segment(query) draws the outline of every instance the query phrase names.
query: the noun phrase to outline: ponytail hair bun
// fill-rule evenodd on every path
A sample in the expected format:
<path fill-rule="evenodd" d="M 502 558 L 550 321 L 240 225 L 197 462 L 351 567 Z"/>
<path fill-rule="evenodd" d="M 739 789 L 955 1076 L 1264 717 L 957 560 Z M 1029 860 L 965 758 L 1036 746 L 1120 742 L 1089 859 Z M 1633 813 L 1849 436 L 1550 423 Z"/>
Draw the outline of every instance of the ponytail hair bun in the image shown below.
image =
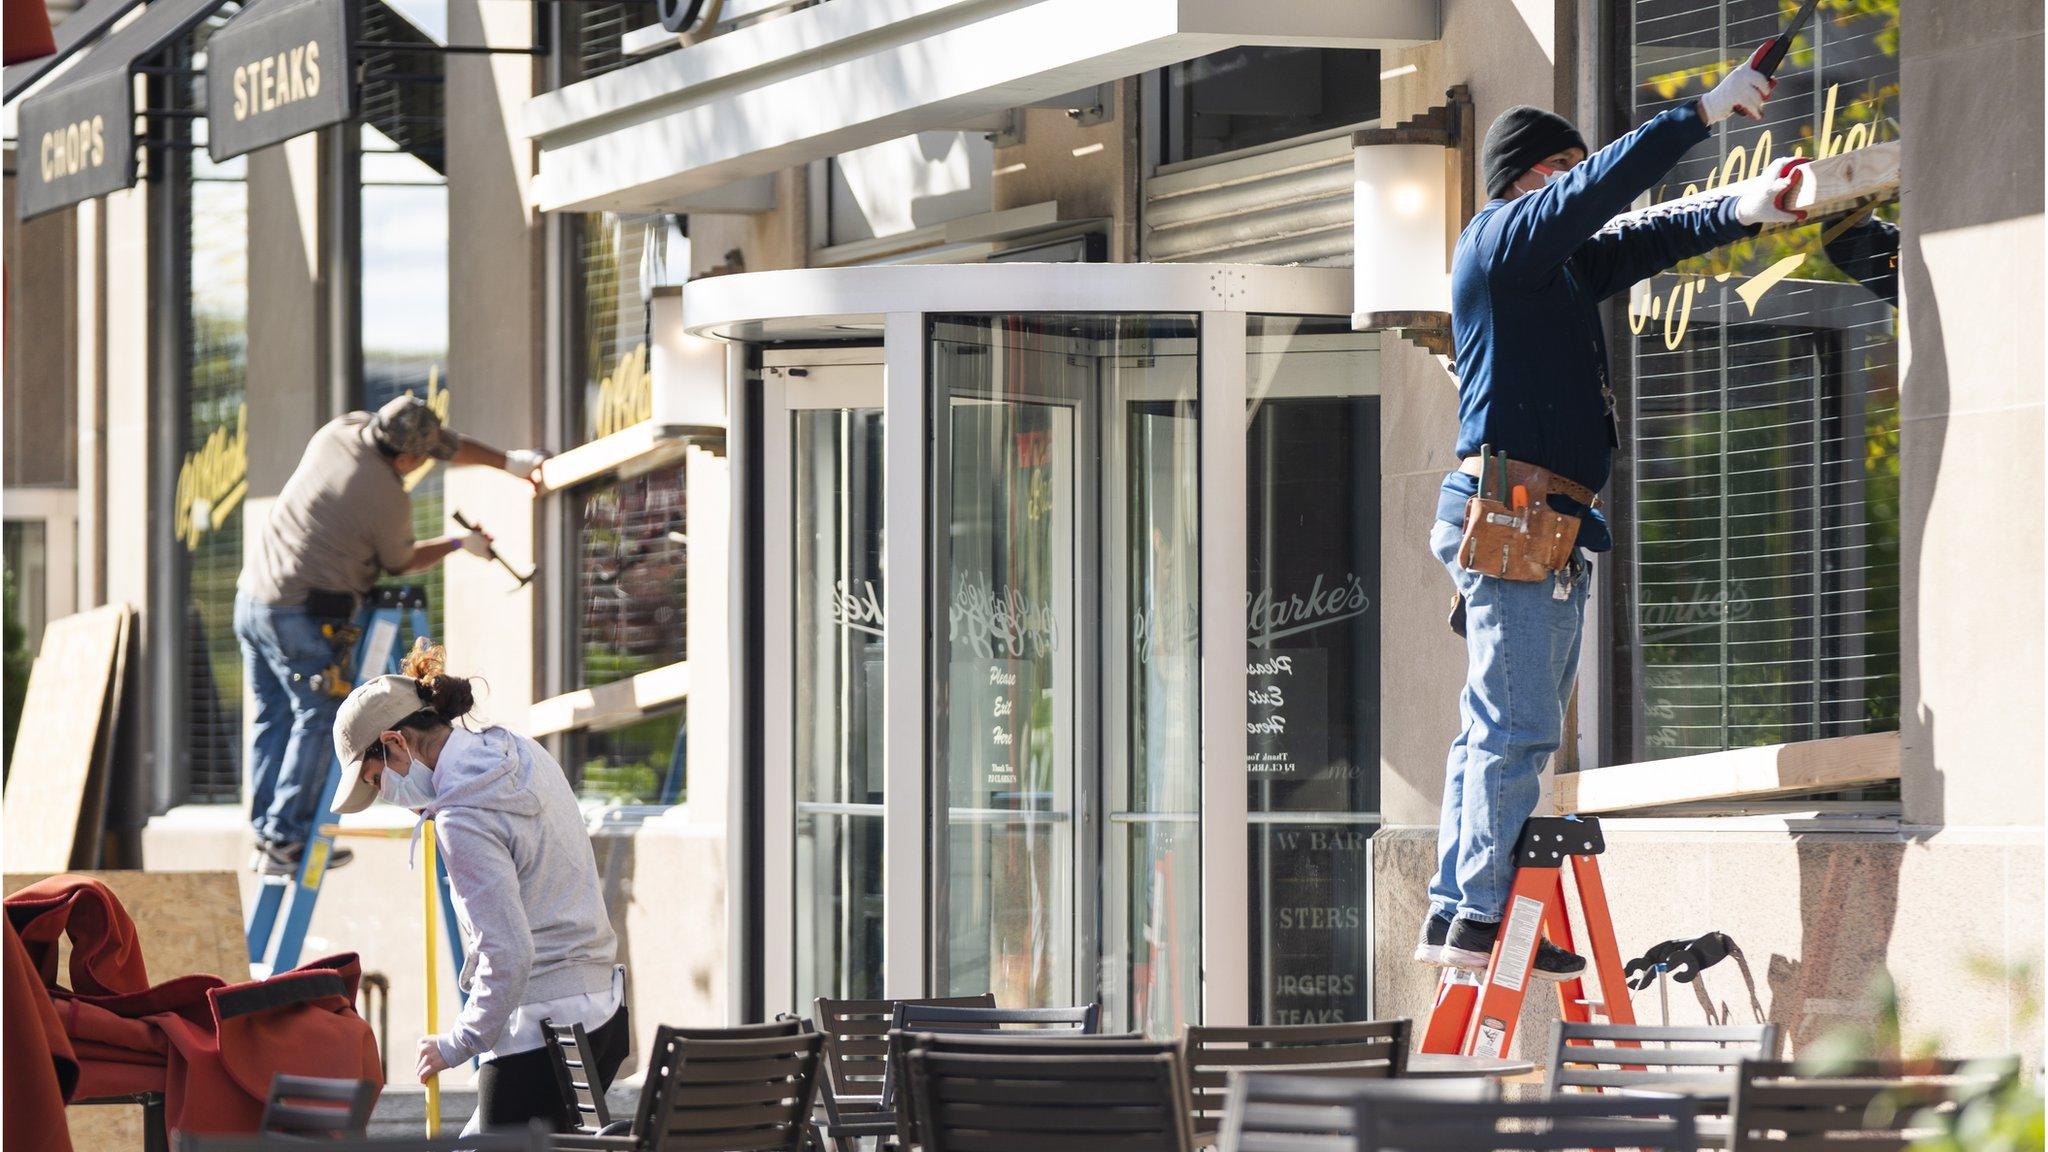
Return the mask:
<path fill-rule="evenodd" d="M 446 652 L 442 646 L 430 644 L 427 638 L 419 637 L 401 665 L 401 673 L 418 681 L 417 690 L 424 710 L 431 710 L 442 722 L 452 722 L 468 714 L 475 705 L 471 680 L 449 675 L 445 672 Z"/>

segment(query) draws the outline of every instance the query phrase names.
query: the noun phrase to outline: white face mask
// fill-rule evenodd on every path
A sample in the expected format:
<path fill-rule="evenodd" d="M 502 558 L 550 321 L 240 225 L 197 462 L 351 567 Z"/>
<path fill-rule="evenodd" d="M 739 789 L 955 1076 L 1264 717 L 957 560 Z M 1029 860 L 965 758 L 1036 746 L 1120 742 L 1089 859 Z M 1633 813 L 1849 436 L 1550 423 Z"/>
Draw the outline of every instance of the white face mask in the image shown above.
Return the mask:
<path fill-rule="evenodd" d="M 402 775 L 387 768 L 380 776 L 379 794 L 389 803 L 415 811 L 424 809 L 437 797 L 430 767 L 415 757 L 410 760 L 408 771 Z M 390 749 L 387 744 L 386 751 L 388 757 Z"/>
<path fill-rule="evenodd" d="M 1540 173 L 1543 177 L 1546 186 L 1554 184 L 1561 180 L 1568 173 L 1569 169 L 1553 169 Z"/>

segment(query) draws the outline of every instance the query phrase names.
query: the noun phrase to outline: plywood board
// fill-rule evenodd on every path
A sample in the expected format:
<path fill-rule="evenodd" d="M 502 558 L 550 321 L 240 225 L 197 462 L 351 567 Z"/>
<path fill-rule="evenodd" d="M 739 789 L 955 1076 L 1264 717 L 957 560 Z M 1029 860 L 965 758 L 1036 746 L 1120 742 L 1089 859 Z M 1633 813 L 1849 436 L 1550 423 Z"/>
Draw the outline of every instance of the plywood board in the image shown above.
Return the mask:
<path fill-rule="evenodd" d="M 227 871 L 151 872 L 122 870 L 74 873 L 103 881 L 114 892 L 135 924 L 150 979 L 154 984 L 191 973 L 212 974 L 232 983 L 248 979 L 242 902 L 236 874 Z M 46 876 L 10 872 L 0 878 L 0 889 L 9 895 Z"/>
<path fill-rule="evenodd" d="M 1886 732 L 1742 749 L 1626 765 L 1604 767 L 1557 775 L 1554 788 L 1558 812 L 1588 814 L 1621 812 L 1681 804 L 1728 800 L 1748 800 L 1828 792 L 1898 779 L 1900 771 L 1898 732 Z"/>
<path fill-rule="evenodd" d="M 49 623 L 29 681 L 4 795 L 4 868 L 11 872 L 51 873 L 96 864 L 98 834 L 80 837 L 81 825 L 96 825 L 101 819 L 106 774 L 94 770 L 103 763 L 101 751 L 110 738 L 108 701 L 115 668 L 121 665 L 131 612 L 126 605 L 116 603 Z"/>

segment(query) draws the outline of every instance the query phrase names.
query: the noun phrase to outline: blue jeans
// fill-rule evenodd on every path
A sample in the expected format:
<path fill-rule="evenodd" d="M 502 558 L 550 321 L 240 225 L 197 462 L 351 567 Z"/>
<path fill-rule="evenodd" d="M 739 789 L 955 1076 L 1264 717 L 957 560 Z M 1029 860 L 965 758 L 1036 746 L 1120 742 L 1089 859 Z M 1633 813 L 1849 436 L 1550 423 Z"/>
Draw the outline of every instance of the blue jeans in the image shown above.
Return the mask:
<path fill-rule="evenodd" d="M 333 755 L 332 727 L 341 699 L 329 694 L 320 675 L 336 662 L 335 645 L 322 633 L 321 624 L 342 622 L 311 615 L 305 607 L 264 604 L 237 592 L 234 625 L 243 658 L 245 678 L 254 696 L 252 825 L 259 837 L 283 843 L 301 843 L 309 839 Z"/>
<path fill-rule="evenodd" d="M 1511 581 L 1469 572 L 1457 562 L 1460 528 L 1438 520 L 1431 529 L 1430 546 L 1466 602 L 1467 679 L 1460 699 L 1461 731 L 1449 749 L 1438 845 L 1438 868 L 1430 889 L 1432 913 L 1492 924 L 1500 919 L 1513 882 L 1512 847 L 1540 799 L 1540 773 L 1561 742 L 1565 709 L 1576 677 L 1588 583 L 1588 565 L 1581 556 L 1558 578 L 1534 582 Z"/>

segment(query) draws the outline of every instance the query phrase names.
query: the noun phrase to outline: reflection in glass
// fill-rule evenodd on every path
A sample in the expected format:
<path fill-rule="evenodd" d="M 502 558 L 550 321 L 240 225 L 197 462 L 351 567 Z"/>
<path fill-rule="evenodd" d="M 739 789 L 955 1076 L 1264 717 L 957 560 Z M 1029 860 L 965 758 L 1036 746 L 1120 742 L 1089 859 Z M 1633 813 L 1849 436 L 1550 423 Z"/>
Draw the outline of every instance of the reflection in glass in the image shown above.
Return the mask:
<path fill-rule="evenodd" d="M 1868 263 L 1889 270 L 1896 255 L 1896 202 L 1859 221 L 1832 219 L 1745 240 L 1638 285 L 1613 336 L 1629 394 L 1628 440 L 1617 467 L 1617 577 L 1611 662 L 1616 695 L 1609 761 L 1633 761 L 1897 728 L 1899 704 L 1899 418 L 1897 314 L 1883 282 L 1862 272 L 1839 241 L 1848 229 L 1879 251 Z M 1758 125 L 1739 119 L 1679 162 L 1658 199 L 1752 174 L 1773 154 L 1829 154 L 1899 138 L 1899 21 L 1897 0 L 1874 0 L 1812 22 Z M 1636 0 L 1629 8 L 1634 73 L 1620 79 L 1635 124 L 1697 94 L 1738 44 L 1759 42 L 1776 30 L 1779 13 L 1771 6 L 1703 7 L 1688 0 Z"/>
<path fill-rule="evenodd" d="M 795 956 L 797 1004 L 809 1005 L 815 997 L 872 998 L 882 995 L 883 712 L 883 660 L 886 628 L 882 608 L 883 415 L 880 409 L 819 409 L 791 413 L 794 610 L 792 615 L 796 826 Z"/>
<path fill-rule="evenodd" d="M 608 684 L 686 660 L 686 521 L 684 463 L 625 479 L 609 479 L 588 484 L 567 496 L 573 517 L 570 530 L 580 549 L 572 587 L 576 688 Z M 662 803 L 669 759 L 657 736 L 651 735 L 628 756 L 603 759 L 600 775 L 583 777 L 579 788 L 586 797 L 616 803 Z"/>
<path fill-rule="evenodd" d="M 570 370 L 572 411 L 580 412 L 580 437 L 584 441 L 613 434 L 652 417 L 650 366 L 651 303 L 656 287 L 684 281 L 689 249 L 675 217 L 668 215 L 589 213 L 571 217 L 570 287 L 576 336 Z"/>
<path fill-rule="evenodd" d="M 609 805 L 678 804 L 687 796 L 687 708 L 682 707 L 655 713 L 620 726 L 598 730 L 579 730 L 570 734 L 565 769 L 576 780 L 579 797 Z"/>
<path fill-rule="evenodd" d="M 1379 807 L 1379 668 L 1380 437 L 1377 337 L 1353 332 L 1342 319 L 1255 316 L 1247 317 L 1247 560 L 1248 801 L 1254 883 L 1251 894 L 1251 1021 L 1266 1025 L 1365 1019 L 1368 1008 L 1365 961 L 1369 942 L 1369 842 Z"/>

